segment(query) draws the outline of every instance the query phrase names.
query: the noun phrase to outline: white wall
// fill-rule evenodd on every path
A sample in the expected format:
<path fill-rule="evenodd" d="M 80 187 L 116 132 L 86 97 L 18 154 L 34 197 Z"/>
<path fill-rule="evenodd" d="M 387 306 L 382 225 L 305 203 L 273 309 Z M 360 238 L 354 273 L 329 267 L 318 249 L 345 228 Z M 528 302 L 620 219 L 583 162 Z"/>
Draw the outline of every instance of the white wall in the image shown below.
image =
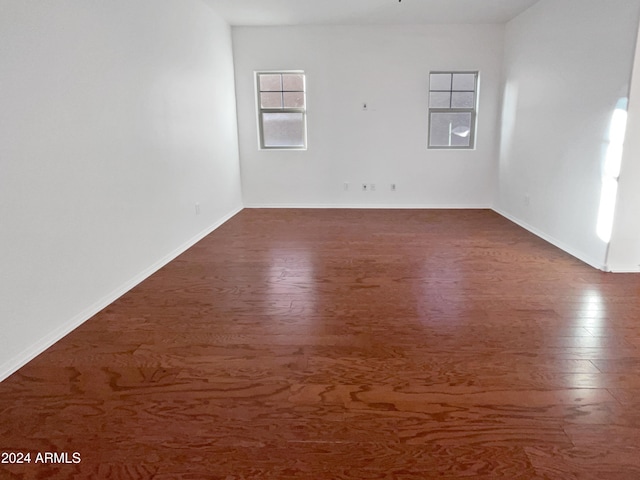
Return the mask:
<path fill-rule="evenodd" d="M 542 0 L 507 25 L 505 40 L 505 85 L 499 177 L 499 196 L 496 207 L 502 213 L 594 266 L 604 269 L 607 245 L 596 233 L 600 198 L 603 166 L 610 120 L 618 99 L 628 94 L 630 76 L 638 21 L 639 0 L 617 0 L 613 2 L 598 0 Z"/>
<path fill-rule="evenodd" d="M 233 38 L 244 202 L 248 206 L 362 206 L 487 207 L 492 206 L 497 168 L 497 120 L 499 109 L 504 27 L 500 25 L 450 26 L 332 26 L 276 27 L 233 27 Z M 259 151 L 253 71 L 302 69 L 307 73 L 308 107 L 308 151 Z M 450 70 L 480 70 L 480 97 L 477 149 L 473 151 L 427 150 L 427 109 L 429 71 Z M 361 192 L 361 183 L 376 183 L 376 192 Z M 390 183 L 397 184 L 397 192 L 391 192 Z M 343 187 L 344 181 L 351 183 L 348 192 Z M 361 111 L 365 101 L 370 110 Z"/>
<path fill-rule="evenodd" d="M 625 140 L 614 225 L 607 266 L 611 271 L 626 272 L 640 272 L 640 135 L 637 134 L 640 130 L 640 38 L 639 36 L 635 54 L 634 70 L 632 78 L 629 100 L 627 131 Z"/>
<path fill-rule="evenodd" d="M 0 379 L 32 357 L 216 225 L 241 208 L 241 202 L 230 27 L 199 0 L 57 0 L 53 2 L 30 0 L 0 0 L 0 273 Z M 201 215 L 195 215 L 195 202 L 201 204 Z"/>

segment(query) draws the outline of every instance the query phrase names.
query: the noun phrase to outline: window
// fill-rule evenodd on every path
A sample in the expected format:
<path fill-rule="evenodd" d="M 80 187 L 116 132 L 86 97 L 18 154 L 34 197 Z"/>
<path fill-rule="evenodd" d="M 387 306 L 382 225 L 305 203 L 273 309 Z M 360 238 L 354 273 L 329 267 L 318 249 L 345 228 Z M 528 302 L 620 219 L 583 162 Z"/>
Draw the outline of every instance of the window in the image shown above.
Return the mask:
<path fill-rule="evenodd" d="M 304 72 L 295 71 L 293 72 L 262 72 L 256 74 L 259 132 L 261 149 L 306 149 L 306 107 L 305 76 Z"/>
<path fill-rule="evenodd" d="M 429 97 L 429 134 L 428 147 L 436 149 L 472 149 L 475 145 L 475 132 L 476 116 L 478 72 L 431 72 L 430 76 Z"/>

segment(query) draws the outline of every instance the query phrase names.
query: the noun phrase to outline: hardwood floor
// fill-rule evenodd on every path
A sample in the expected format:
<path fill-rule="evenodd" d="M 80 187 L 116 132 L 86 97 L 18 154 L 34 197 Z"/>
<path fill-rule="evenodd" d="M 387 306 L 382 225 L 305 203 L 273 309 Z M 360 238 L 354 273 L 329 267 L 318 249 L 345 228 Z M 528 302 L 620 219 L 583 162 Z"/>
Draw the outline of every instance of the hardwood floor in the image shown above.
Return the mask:
<path fill-rule="evenodd" d="M 0 465 L 1 479 L 330 479 L 640 479 L 640 275 L 605 274 L 587 266 L 490 211 L 318 210 L 246 210 L 0 384 L 0 452 L 31 452 L 31 464 Z M 39 452 L 80 453 L 81 463 L 58 464 L 33 462 Z"/>

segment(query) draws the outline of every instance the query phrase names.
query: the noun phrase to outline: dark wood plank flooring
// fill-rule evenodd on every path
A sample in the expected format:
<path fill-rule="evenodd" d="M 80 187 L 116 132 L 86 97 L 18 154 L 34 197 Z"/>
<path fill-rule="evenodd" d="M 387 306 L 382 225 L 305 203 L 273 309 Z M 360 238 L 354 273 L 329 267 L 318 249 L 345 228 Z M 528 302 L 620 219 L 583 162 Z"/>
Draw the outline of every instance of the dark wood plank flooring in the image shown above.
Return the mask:
<path fill-rule="evenodd" d="M 0 465 L 1 479 L 334 479 L 640 479 L 640 275 L 607 274 L 594 270 L 490 211 L 386 210 L 246 210 L 0 384 L 0 452 L 31 452 L 32 464 Z M 80 453 L 80 464 L 33 463 L 38 452 Z"/>

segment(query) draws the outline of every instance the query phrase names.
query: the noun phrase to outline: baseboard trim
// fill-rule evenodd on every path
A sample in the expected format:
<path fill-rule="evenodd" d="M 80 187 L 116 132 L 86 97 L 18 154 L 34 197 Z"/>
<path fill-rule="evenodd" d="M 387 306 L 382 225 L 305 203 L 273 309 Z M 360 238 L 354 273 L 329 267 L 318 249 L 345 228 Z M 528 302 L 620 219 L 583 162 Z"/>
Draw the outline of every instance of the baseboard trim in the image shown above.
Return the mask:
<path fill-rule="evenodd" d="M 180 255 L 239 213 L 245 207 L 239 207 L 228 214 L 168 254 L 103 298 L 81 312 L 63 325 L 46 335 L 17 356 L 0 365 L 0 382 L 7 378 L 88 320 L 109 305 Z"/>
<path fill-rule="evenodd" d="M 492 209 L 491 204 L 245 204 L 245 208 L 250 209 Z"/>
<path fill-rule="evenodd" d="M 577 250 L 552 236 L 547 234 L 523 221 L 515 217 L 500 209 L 493 207 L 492 210 L 514 223 L 567 253 L 592 267 L 602 271 L 609 271 L 605 265 L 598 262 L 582 252 Z"/>
<path fill-rule="evenodd" d="M 628 267 L 623 265 L 618 266 L 614 265 L 608 265 L 607 267 L 607 271 L 609 271 L 613 273 L 640 273 L 640 269 L 639 267 L 631 268 Z"/>

